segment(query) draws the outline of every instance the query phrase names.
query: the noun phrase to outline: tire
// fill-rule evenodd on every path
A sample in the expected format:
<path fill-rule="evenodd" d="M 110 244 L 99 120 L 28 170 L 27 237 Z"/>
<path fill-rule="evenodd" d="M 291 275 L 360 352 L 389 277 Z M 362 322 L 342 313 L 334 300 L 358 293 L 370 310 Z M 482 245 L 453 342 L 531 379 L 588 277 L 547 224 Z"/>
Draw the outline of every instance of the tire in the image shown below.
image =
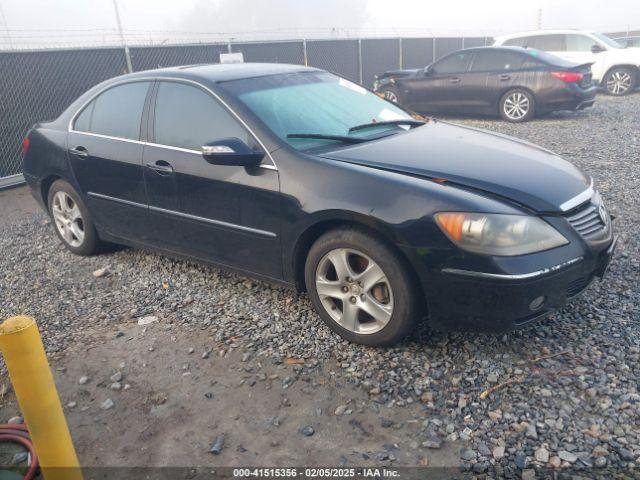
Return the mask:
<path fill-rule="evenodd" d="M 399 91 L 396 87 L 392 86 L 384 86 L 380 91 L 384 98 L 389 101 L 396 104 L 401 104 L 401 97 Z"/>
<path fill-rule="evenodd" d="M 499 113 L 503 120 L 514 123 L 519 123 L 527 121 L 531 119 L 535 116 L 535 100 L 533 96 L 529 91 L 522 89 L 513 89 L 506 92 L 501 98 L 499 104 Z"/>
<path fill-rule="evenodd" d="M 606 73 L 602 83 L 605 89 L 608 94 L 614 96 L 622 96 L 633 92 L 637 84 L 637 73 L 631 69 L 626 67 L 615 67 Z"/>
<path fill-rule="evenodd" d="M 421 318 L 423 301 L 404 259 L 382 241 L 367 231 L 356 228 L 344 228 L 330 231 L 321 236 L 312 246 L 307 257 L 305 267 L 305 281 L 308 293 L 317 312 L 325 323 L 335 332 L 348 341 L 371 346 L 388 346 L 399 342 L 409 335 Z"/>
<path fill-rule="evenodd" d="M 56 180 L 51 186 L 48 193 L 48 208 L 54 229 L 64 246 L 74 254 L 86 256 L 96 253 L 101 245 L 90 214 L 84 203 L 74 188 L 66 180 Z"/>

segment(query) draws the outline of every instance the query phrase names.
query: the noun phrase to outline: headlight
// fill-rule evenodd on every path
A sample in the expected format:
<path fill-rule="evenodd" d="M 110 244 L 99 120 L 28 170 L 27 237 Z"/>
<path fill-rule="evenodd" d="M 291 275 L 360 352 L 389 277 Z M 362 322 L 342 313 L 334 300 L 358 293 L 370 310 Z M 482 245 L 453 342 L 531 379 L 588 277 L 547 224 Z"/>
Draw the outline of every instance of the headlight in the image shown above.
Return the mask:
<path fill-rule="evenodd" d="M 526 254 L 546 250 L 569 243 L 565 237 L 547 223 L 539 218 L 531 216 L 450 212 L 443 212 L 435 215 L 437 223 L 450 240 L 462 249 L 477 253 L 500 256 L 512 256 Z"/>

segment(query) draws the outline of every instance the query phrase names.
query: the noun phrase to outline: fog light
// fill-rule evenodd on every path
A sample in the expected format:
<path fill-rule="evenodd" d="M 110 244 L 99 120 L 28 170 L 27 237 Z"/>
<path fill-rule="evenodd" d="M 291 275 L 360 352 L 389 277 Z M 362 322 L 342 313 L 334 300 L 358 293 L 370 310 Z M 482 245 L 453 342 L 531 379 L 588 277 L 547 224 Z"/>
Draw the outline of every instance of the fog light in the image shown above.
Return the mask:
<path fill-rule="evenodd" d="M 546 299 L 545 296 L 541 296 L 534 298 L 529 305 L 529 310 L 534 311 L 538 310 L 543 306 Z"/>

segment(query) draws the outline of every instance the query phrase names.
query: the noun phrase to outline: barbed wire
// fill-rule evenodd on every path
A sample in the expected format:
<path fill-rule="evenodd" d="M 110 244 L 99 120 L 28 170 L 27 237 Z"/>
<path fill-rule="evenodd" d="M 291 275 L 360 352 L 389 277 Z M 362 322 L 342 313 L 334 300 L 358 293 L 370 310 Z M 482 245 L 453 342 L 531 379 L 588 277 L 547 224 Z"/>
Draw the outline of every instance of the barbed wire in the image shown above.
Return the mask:
<path fill-rule="evenodd" d="M 374 28 L 364 27 L 348 29 L 344 28 L 309 28 L 301 29 L 285 27 L 279 28 L 224 31 L 190 31 L 170 29 L 124 29 L 121 35 L 117 28 L 89 28 L 53 29 L 10 28 L 3 22 L 5 28 L 0 30 L 0 49 L 5 50 L 79 48 L 92 48 L 122 46 L 122 37 L 128 46 L 145 46 L 236 42 L 276 41 L 287 41 L 303 39 L 318 39 L 389 38 L 420 38 L 473 36 L 482 37 L 497 36 L 511 31 L 505 28 L 491 29 L 441 29 L 412 27 L 404 28 Z M 601 26 L 591 29 L 611 33 L 640 32 L 640 27 L 635 27 L 616 25 Z M 554 25 L 554 29 L 567 28 Z"/>

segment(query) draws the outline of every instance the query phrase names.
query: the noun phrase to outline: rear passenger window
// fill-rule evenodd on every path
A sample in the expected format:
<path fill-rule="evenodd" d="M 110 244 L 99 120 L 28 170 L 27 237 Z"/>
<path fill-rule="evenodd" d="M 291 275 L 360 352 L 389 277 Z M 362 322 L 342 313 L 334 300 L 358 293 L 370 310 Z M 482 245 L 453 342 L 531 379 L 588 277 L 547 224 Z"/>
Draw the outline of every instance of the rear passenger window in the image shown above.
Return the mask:
<path fill-rule="evenodd" d="M 540 50 L 555 52 L 561 51 L 565 51 L 565 42 L 564 35 L 558 34 L 552 34 L 548 35 L 542 35 L 531 37 L 532 42 L 525 46 L 538 49 Z"/>
<path fill-rule="evenodd" d="M 511 71 L 520 69 L 524 65 L 525 56 L 516 53 L 505 51 L 477 51 L 472 64 L 471 71 L 483 72 L 500 71 Z"/>
<path fill-rule="evenodd" d="M 79 114 L 74 123 L 74 130 L 78 131 L 110 136 L 120 138 L 138 140 L 140 136 L 140 125 L 149 82 L 136 82 L 113 87 L 102 93 L 95 99 Z"/>
<path fill-rule="evenodd" d="M 158 90 L 155 111 L 155 143 L 165 145 L 200 151 L 202 146 L 210 142 L 224 138 L 235 137 L 240 139 L 251 146 L 254 142 L 247 131 L 228 110 L 209 94 L 197 87 L 174 82 L 161 82 Z"/>

